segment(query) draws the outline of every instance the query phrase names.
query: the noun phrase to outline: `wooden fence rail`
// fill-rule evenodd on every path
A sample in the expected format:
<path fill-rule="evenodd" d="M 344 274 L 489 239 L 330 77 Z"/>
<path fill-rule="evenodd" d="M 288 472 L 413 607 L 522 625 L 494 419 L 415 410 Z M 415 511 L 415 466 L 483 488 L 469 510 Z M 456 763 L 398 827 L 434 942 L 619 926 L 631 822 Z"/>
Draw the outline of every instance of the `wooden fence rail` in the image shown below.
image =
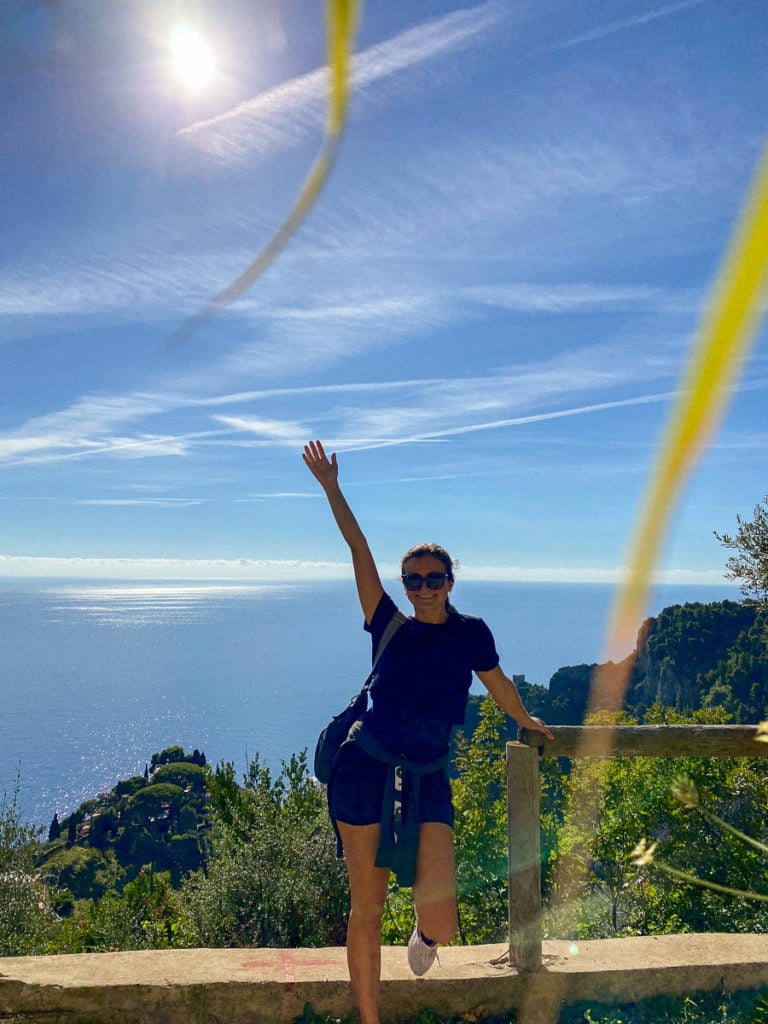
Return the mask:
<path fill-rule="evenodd" d="M 524 971 L 538 971 L 542 962 L 539 756 L 596 758 L 619 757 L 768 757 L 768 743 L 756 742 L 757 726 L 681 725 L 677 726 L 556 726 L 551 728 L 555 738 L 549 741 L 537 733 L 520 732 L 518 742 L 510 742 L 506 745 L 508 809 L 509 955 L 511 964 Z"/>

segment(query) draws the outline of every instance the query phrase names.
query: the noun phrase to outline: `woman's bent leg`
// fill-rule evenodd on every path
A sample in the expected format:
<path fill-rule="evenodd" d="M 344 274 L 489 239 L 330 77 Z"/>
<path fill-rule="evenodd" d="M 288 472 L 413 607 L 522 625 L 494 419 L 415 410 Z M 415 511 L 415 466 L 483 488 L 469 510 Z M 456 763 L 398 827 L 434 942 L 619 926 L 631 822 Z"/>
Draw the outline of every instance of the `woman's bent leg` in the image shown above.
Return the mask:
<path fill-rule="evenodd" d="M 381 964 L 381 920 L 388 887 L 389 869 L 375 867 L 375 858 L 380 838 L 379 824 L 356 826 L 336 821 L 342 841 L 350 887 L 351 903 L 347 939 L 347 957 L 352 989 L 360 1014 L 362 1024 L 379 1024 L 379 995 Z"/>
<path fill-rule="evenodd" d="M 455 935 L 457 928 L 457 915 L 455 885 L 455 865 L 453 835 L 451 826 L 437 822 L 424 822 L 420 828 L 416 875 L 413 890 L 417 923 L 423 937 L 435 943 L 448 943 Z"/>

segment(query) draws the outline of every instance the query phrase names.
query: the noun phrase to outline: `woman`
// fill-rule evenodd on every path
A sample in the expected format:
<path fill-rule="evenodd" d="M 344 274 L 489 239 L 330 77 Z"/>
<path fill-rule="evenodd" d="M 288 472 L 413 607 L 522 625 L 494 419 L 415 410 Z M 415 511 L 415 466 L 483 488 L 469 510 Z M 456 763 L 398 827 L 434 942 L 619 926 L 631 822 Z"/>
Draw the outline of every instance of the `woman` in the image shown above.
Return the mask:
<path fill-rule="evenodd" d="M 434 961 L 438 944 L 451 941 L 457 926 L 451 794 L 444 768 L 452 726 L 463 721 L 473 670 L 503 710 L 522 727 L 553 737 L 544 722 L 527 714 L 516 688 L 500 668 L 492 635 L 483 620 L 458 614 L 448 600 L 454 584 L 452 558 L 438 545 L 426 544 L 407 551 L 401 563 L 402 579 L 413 612 L 391 636 L 376 665 L 376 675 L 371 689 L 372 707 L 341 748 L 334 763 L 328 788 L 329 809 L 343 847 L 351 893 L 347 946 L 350 979 L 363 1024 L 379 1024 L 378 1003 L 381 961 L 381 922 L 391 867 L 398 871 L 398 881 L 413 885 L 416 924 L 408 946 L 408 961 L 415 974 L 424 974 Z M 340 489 L 336 453 L 328 459 L 320 440 L 306 444 L 302 459 L 324 490 L 340 532 L 351 550 L 356 586 L 374 652 L 397 610 L 385 592 L 368 543 Z M 408 865 L 409 830 L 415 830 L 412 864 Z"/>

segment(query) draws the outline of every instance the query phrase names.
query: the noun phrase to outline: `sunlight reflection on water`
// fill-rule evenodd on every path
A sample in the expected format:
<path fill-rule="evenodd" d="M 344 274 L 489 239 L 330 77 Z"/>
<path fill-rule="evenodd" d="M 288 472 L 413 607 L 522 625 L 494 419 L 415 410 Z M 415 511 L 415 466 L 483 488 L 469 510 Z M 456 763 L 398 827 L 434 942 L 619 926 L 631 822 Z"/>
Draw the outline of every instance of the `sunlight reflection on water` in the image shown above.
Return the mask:
<path fill-rule="evenodd" d="M 212 612 L 232 601 L 247 597 L 269 596 L 273 598 L 278 596 L 278 588 L 273 585 L 254 584 L 250 585 L 174 585 L 97 586 L 67 586 L 52 588 L 44 592 L 51 598 L 50 614 L 81 614 L 101 626 L 138 627 L 154 624 L 189 623 L 209 618 Z"/>
<path fill-rule="evenodd" d="M 321 588 L 298 583 L 210 584 L 148 584 L 33 581 L 0 582 L 0 645 L 4 653 L 0 691 L 0 793 L 12 792 L 16 775 L 21 775 L 21 807 L 30 818 L 47 825 L 55 809 L 62 815 L 124 778 L 141 773 L 152 754 L 172 745 L 203 750 L 211 761 L 232 760 L 239 774 L 256 752 L 271 767 L 312 744 L 329 707 L 342 702 L 365 675 L 368 643 L 361 631 L 348 645 L 328 644 L 328 637 L 341 634 L 343 621 L 348 638 L 359 616 L 351 584 Z"/>

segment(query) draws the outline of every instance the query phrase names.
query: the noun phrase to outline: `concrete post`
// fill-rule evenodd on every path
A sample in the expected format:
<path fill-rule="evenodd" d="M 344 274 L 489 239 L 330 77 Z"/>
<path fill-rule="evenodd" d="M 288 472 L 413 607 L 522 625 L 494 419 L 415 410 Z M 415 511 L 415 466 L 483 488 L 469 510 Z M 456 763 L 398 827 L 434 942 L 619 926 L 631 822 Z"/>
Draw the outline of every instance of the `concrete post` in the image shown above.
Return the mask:
<path fill-rule="evenodd" d="M 542 959 L 541 916 L 540 796 L 538 747 L 516 742 L 508 742 L 506 746 L 507 768 L 508 846 L 508 873 L 510 964 L 524 971 L 535 971 L 541 968 Z"/>

